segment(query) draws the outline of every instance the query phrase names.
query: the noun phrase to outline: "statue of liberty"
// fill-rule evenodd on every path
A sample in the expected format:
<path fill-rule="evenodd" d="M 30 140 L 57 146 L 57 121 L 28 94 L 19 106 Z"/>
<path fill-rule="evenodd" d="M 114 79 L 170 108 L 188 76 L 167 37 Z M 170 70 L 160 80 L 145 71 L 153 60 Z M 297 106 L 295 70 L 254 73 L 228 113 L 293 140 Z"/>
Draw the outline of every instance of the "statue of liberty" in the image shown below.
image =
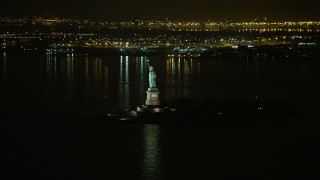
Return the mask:
<path fill-rule="evenodd" d="M 153 89 L 151 88 L 156 88 L 156 74 L 153 67 L 149 65 L 149 60 L 147 60 L 149 69 L 149 88 Z"/>
<path fill-rule="evenodd" d="M 156 106 L 160 105 L 159 94 L 158 88 L 156 86 L 156 74 L 154 68 L 149 64 L 149 60 L 147 60 L 149 71 L 149 86 L 147 92 L 146 90 L 147 96 L 147 97 L 145 105 L 148 106 Z"/>

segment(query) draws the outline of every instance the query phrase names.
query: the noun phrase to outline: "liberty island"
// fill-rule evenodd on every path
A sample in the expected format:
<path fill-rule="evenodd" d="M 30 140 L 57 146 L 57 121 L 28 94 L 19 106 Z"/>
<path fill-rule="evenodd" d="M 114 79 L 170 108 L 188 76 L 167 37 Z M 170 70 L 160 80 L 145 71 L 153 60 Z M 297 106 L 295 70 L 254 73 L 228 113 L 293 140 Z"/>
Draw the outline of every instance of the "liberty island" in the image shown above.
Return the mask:
<path fill-rule="evenodd" d="M 169 108 L 161 105 L 160 102 L 160 92 L 156 84 L 156 76 L 157 78 L 156 72 L 154 67 L 150 65 L 149 60 L 147 60 L 148 70 L 149 71 L 148 76 L 148 87 L 146 93 L 146 99 L 145 104 L 139 106 L 134 110 L 123 112 L 119 114 L 117 113 L 110 113 L 109 112 L 108 117 L 113 117 L 114 120 L 122 120 L 137 122 L 148 123 L 152 123 L 160 121 L 160 117 L 164 117 L 169 118 L 167 115 L 171 112 L 171 113 L 175 111 L 175 109 L 173 108 Z"/>

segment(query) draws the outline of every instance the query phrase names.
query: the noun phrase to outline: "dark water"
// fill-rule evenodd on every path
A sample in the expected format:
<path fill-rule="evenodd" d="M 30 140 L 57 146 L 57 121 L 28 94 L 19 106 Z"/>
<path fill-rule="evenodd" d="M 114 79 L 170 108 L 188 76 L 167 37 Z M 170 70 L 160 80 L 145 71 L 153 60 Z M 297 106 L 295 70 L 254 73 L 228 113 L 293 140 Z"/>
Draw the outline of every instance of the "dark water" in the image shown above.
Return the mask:
<path fill-rule="evenodd" d="M 275 177 L 279 174 L 283 176 L 316 176 L 320 153 L 318 136 L 319 118 L 318 114 L 320 95 L 320 62 L 315 60 L 282 59 L 268 60 L 190 59 L 169 58 L 165 56 L 138 57 L 126 56 L 61 55 L 56 56 L 21 54 L 4 54 L 0 56 L 1 63 L 0 100 L 1 134 L 2 164 L 7 167 L 3 170 L 13 177 L 20 176 L 38 179 L 68 179 L 78 177 L 100 177 L 106 179 L 200 179 L 222 176 L 229 178 L 264 177 Z M 181 124 L 164 125 L 112 124 L 103 122 L 100 118 L 115 109 L 128 110 L 144 103 L 147 86 L 147 57 L 154 66 L 157 74 L 157 85 L 160 91 L 160 99 L 163 104 L 172 104 L 181 98 L 209 98 L 223 102 L 238 102 L 254 101 L 257 96 L 262 101 L 284 103 L 294 107 L 300 116 L 289 117 L 284 121 L 276 117 L 265 120 L 256 120 L 253 124 L 228 126 L 188 125 Z"/>

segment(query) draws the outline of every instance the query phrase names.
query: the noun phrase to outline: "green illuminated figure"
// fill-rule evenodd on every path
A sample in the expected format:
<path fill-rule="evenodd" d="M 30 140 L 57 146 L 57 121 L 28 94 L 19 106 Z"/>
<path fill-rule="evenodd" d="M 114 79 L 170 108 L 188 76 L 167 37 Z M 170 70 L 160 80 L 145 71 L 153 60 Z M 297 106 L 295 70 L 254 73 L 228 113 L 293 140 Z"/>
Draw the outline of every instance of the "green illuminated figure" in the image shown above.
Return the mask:
<path fill-rule="evenodd" d="M 149 65 L 149 60 L 146 62 L 148 62 L 149 72 L 149 88 L 156 88 L 156 74 L 153 67 Z"/>

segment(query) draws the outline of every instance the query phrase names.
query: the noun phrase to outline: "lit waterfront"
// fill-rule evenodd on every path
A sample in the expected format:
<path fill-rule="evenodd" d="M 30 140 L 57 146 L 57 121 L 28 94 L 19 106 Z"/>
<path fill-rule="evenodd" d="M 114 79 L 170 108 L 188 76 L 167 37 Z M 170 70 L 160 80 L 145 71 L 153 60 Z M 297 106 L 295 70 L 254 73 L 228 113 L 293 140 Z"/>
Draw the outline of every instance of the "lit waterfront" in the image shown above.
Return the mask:
<path fill-rule="evenodd" d="M 184 21 L 180 22 L 172 21 L 147 21 L 141 20 L 121 22 L 77 20 L 58 18 L 51 19 L 39 18 L 21 19 L 1 18 L 0 25 L 0 40 L 1 50 L 8 50 L 13 49 L 27 52 L 32 51 L 40 51 L 47 50 L 48 53 L 55 53 L 59 48 L 70 49 L 78 47 L 85 48 L 92 48 L 107 49 L 114 48 L 119 49 L 120 52 L 129 49 L 134 49 L 139 52 L 152 52 L 152 49 L 163 48 L 171 49 L 184 47 L 201 48 L 243 46 L 253 46 L 276 45 L 286 44 L 287 45 L 319 45 L 319 40 L 320 22 L 307 21 L 297 22 L 273 22 L 265 20 L 248 22 L 220 22 L 204 21 L 190 22 Z"/>

